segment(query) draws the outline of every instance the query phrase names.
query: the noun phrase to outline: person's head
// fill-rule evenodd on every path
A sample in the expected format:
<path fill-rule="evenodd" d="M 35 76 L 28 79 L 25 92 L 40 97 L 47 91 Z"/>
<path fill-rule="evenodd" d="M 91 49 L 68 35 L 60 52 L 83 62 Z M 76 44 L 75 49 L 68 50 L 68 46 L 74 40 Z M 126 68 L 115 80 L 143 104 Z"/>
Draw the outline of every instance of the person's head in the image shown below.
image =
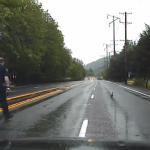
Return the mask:
<path fill-rule="evenodd" d="M 4 58 L 0 57 L 0 64 L 3 65 L 4 65 Z"/>

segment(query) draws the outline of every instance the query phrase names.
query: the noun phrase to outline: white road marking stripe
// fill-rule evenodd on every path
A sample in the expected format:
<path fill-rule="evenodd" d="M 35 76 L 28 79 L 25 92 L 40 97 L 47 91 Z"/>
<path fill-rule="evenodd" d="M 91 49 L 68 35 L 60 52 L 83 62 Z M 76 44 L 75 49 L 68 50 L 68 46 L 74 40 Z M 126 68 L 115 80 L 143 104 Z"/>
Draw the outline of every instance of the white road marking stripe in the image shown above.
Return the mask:
<path fill-rule="evenodd" d="M 94 98 L 94 95 L 92 95 L 91 98 Z"/>
<path fill-rule="evenodd" d="M 145 96 L 150 97 L 150 95 L 145 94 L 141 92 L 128 88 L 124 86 L 119 85 L 112 82 L 109 83 L 111 83 L 121 87 L 125 89 L 128 89 L 129 90 L 137 93 Z"/>
<path fill-rule="evenodd" d="M 79 135 L 79 137 L 85 137 L 86 131 L 88 124 L 88 120 L 86 118 L 83 122 Z"/>
<path fill-rule="evenodd" d="M 95 88 L 94 89 L 95 91 Z"/>

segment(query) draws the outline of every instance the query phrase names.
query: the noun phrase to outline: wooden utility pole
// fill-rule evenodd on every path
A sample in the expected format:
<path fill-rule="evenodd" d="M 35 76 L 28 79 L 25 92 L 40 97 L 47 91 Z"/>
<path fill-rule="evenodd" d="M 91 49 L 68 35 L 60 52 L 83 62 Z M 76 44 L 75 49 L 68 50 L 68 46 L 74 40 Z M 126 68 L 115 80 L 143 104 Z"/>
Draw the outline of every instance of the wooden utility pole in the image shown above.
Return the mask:
<path fill-rule="evenodd" d="M 109 60 L 108 55 L 108 47 L 112 45 L 104 44 L 103 45 L 103 46 L 106 45 L 106 48 L 104 50 L 106 49 L 106 57 L 107 69 L 109 67 L 108 62 L 108 58 Z"/>
<path fill-rule="evenodd" d="M 113 21 L 109 23 L 109 27 L 112 22 L 113 24 L 113 42 L 114 52 L 114 56 L 116 54 L 115 47 L 116 43 L 115 45 L 115 21 L 119 19 L 120 21 L 120 18 L 116 17 L 113 15 L 114 16 L 107 14 L 107 18 L 108 20 L 108 16 L 113 17 Z"/>
<path fill-rule="evenodd" d="M 106 48 L 104 50 L 106 49 L 106 65 L 108 69 L 108 45 L 106 43 Z"/>
<path fill-rule="evenodd" d="M 109 53 L 109 66 L 110 64 L 110 51 Z"/>
<path fill-rule="evenodd" d="M 116 54 L 115 47 L 115 26 L 114 15 L 113 17 L 113 40 L 114 52 L 114 56 Z"/>
<path fill-rule="evenodd" d="M 125 66 L 124 73 L 124 81 L 126 85 L 127 83 L 128 70 L 127 61 L 127 43 L 128 45 L 127 40 L 127 23 L 130 24 L 132 23 L 127 22 L 127 14 L 131 14 L 133 13 L 129 13 L 125 12 L 126 13 L 118 13 L 121 14 L 125 14 L 125 22 L 119 22 L 121 23 L 125 23 L 125 52 L 124 50 L 125 54 L 124 52 L 125 60 L 125 64 L 124 68 Z"/>
<path fill-rule="evenodd" d="M 125 11 L 125 84 L 127 84 L 127 13 Z"/>

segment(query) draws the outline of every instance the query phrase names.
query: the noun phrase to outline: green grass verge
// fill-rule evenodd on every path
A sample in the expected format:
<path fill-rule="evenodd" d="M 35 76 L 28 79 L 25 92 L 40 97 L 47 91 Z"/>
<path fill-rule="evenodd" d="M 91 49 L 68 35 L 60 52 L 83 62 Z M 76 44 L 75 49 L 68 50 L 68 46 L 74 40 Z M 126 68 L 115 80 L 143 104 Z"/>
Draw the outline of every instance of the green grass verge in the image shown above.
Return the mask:
<path fill-rule="evenodd" d="M 145 83 L 144 79 L 139 78 L 135 78 L 133 79 L 129 79 L 128 81 L 128 85 L 133 85 L 142 87 L 146 87 L 146 83 Z M 148 82 L 148 89 L 150 89 L 150 79 Z"/>

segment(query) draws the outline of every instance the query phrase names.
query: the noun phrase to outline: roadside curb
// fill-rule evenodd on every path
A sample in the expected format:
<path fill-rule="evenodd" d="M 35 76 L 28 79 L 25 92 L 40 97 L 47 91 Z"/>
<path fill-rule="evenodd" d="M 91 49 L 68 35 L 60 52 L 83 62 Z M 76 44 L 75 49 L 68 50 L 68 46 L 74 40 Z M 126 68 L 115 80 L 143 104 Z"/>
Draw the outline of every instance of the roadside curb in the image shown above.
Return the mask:
<path fill-rule="evenodd" d="M 73 85 L 75 84 L 73 84 L 69 85 L 68 83 L 67 85 L 63 85 L 47 88 L 49 89 L 40 90 L 32 92 L 23 93 L 20 95 L 16 95 L 12 96 L 8 95 L 7 99 L 8 101 L 13 100 L 17 100 L 19 98 L 23 99 L 21 100 L 26 100 L 28 96 L 30 98 L 32 96 L 36 94 L 40 94 L 40 93 L 52 90 L 57 89 L 65 90 L 67 86 L 68 87 L 69 87 Z M 84 82 L 79 82 L 79 84 L 82 83 Z"/>
<path fill-rule="evenodd" d="M 36 100 L 34 101 L 32 101 L 26 104 L 21 105 L 16 108 L 11 109 L 10 112 L 11 113 L 16 113 L 25 109 L 29 107 L 31 107 L 42 102 L 46 101 L 46 100 L 61 94 L 66 92 L 67 91 L 73 89 L 71 88 L 64 90 L 60 92 L 47 96 L 44 97 Z M 1 112 L 0 115 L 0 121 L 3 117 L 3 114 L 2 113 L 4 112 Z"/>
<path fill-rule="evenodd" d="M 58 82 L 51 82 L 47 83 L 35 84 L 31 84 L 22 86 L 18 86 L 10 85 L 10 88 L 13 89 L 25 88 L 30 87 L 34 87 L 39 86 L 48 85 L 56 83 L 60 83 L 67 82 L 65 83 L 69 82 L 71 81 L 69 81 L 62 81 Z M 73 82 L 73 79 L 72 81 L 70 82 Z M 83 82 L 82 79 L 81 82 Z"/>
<path fill-rule="evenodd" d="M 150 95 L 148 94 L 143 93 L 137 90 L 135 90 L 131 88 L 129 88 L 125 86 L 120 85 L 110 81 L 106 81 L 108 82 L 115 85 L 127 90 L 131 92 L 133 92 L 139 94 L 143 96 L 145 96 L 149 98 L 150 98 Z"/>
<path fill-rule="evenodd" d="M 44 84 L 35 84 L 34 86 L 34 84 L 22 86 L 11 86 L 13 87 L 10 86 L 11 89 L 18 89 L 22 88 L 33 87 L 45 85 L 52 84 L 50 83 L 46 83 Z"/>

